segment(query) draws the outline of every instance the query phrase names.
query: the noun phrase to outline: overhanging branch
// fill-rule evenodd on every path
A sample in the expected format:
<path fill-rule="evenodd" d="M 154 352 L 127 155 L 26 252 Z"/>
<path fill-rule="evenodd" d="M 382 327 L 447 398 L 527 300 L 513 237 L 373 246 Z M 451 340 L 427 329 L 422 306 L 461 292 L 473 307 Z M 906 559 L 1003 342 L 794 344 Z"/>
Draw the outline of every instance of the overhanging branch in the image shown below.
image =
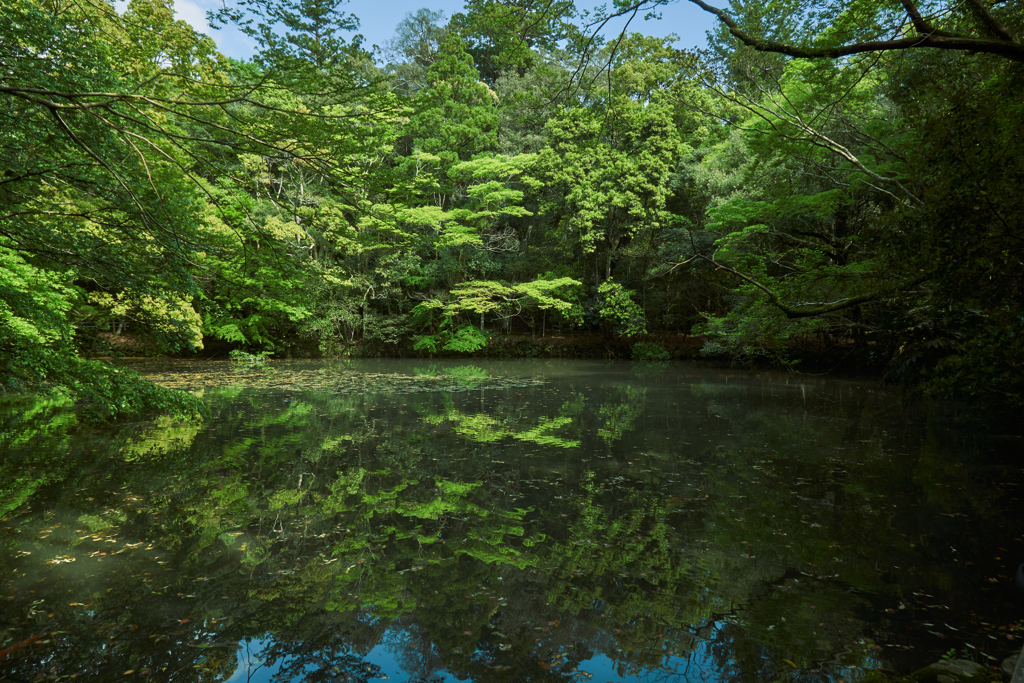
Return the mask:
<path fill-rule="evenodd" d="M 998 37 L 993 39 L 954 34 L 934 29 L 921 16 L 914 5 L 908 1 L 903 3 L 918 34 L 896 39 L 861 42 L 833 47 L 807 47 L 790 45 L 754 36 L 741 29 L 737 23 L 724 11 L 708 4 L 702 0 L 688 0 L 703 10 L 716 16 L 738 40 L 756 50 L 783 54 L 798 58 L 819 59 L 835 58 L 870 52 L 926 48 L 993 54 L 1017 62 L 1024 63 L 1024 46 L 986 10 L 981 20 L 988 32 Z"/>
<path fill-rule="evenodd" d="M 853 307 L 880 298 L 878 293 L 845 298 L 837 301 L 816 305 L 812 308 L 790 306 L 783 302 L 775 292 L 753 278 L 710 257 L 698 254 L 699 258 L 710 263 L 720 270 L 724 270 L 735 275 L 765 293 L 768 297 L 770 303 L 778 309 L 790 320 L 819 316 Z"/>

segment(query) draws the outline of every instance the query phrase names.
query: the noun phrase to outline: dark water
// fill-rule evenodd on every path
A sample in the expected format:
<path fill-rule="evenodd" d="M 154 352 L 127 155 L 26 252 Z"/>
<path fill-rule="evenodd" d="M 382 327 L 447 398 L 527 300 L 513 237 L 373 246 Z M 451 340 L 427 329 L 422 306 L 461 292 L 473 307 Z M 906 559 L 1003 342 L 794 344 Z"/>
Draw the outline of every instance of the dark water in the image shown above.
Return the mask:
<path fill-rule="evenodd" d="M 55 402 L 7 403 L 0 438 L 0 680 L 321 681 L 415 680 L 534 681 L 859 681 L 872 668 L 906 673 L 949 652 L 989 664 L 1020 648 L 1024 613 L 1008 588 L 1010 572 L 1024 559 L 1021 440 L 1012 434 L 987 433 L 936 407 L 909 405 L 873 384 L 784 375 L 596 362 L 514 362 L 482 364 L 383 361 L 344 365 L 272 364 L 261 370 L 181 363 L 162 367 L 161 381 L 201 390 L 213 410 L 205 424 L 173 424 L 165 420 L 105 429 L 81 426 Z"/>

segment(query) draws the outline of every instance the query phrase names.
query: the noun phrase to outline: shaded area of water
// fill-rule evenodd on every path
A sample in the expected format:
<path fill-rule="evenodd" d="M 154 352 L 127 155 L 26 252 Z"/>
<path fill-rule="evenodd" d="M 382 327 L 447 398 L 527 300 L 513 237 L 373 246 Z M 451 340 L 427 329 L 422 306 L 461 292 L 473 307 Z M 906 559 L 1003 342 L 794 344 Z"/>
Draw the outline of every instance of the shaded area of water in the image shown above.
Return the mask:
<path fill-rule="evenodd" d="M 856 682 L 870 669 L 910 671 L 953 649 L 986 663 L 1018 649 L 1024 614 L 1008 592 L 1009 570 L 1024 558 L 1020 438 L 970 429 L 939 409 L 901 404 L 898 396 L 867 383 L 665 365 L 558 361 L 478 364 L 378 361 L 346 364 L 282 363 L 247 369 L 229 365 L 172 363 L 150 368 L 161 381 L 202 391 L 213 412 L 204 424 L 174 424 L 166 420 L 112 428 L 84 428 L 55 403 L 6 405 L 0 471 L 0 674 L 15 682 L 68 677 L 201 681 L 532 680 L 766 681 L 783 677 Z"/>

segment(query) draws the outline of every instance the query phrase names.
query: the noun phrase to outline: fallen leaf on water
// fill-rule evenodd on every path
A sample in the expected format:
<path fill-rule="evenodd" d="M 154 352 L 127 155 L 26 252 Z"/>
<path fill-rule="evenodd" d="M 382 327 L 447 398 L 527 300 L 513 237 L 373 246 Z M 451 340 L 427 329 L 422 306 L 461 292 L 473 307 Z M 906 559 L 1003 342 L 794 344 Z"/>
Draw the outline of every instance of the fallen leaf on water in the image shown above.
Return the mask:
<path fill-rule="evenodd" d="M 796 664 L 790 660 L 784 658 L 782 661 L 788 664 L 792 667 L 794 668 L 798 668 Z"/>

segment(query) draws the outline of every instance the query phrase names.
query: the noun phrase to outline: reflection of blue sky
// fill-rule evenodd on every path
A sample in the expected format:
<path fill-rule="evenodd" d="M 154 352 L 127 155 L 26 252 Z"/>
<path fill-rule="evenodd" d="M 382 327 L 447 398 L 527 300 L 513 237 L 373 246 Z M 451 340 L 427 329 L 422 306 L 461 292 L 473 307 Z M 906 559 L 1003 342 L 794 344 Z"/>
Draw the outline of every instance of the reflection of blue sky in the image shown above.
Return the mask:
<path fill-rule="evenodd" d="M 666 656 L 659 668 L 625 672 L 620 676 L 618 664 L 605 654 L 596 654 L 578 665 L 578 670 L 591 676 L 579 675 L 573 679 L 586 683 L 723 683 L 739 673 L 730 659 L 721 670 L 720 662 L 712 653 L 712 646 L 720 647 L 729 641 L 716 639 L 700 642 L 688 656 Z M 417 651 L 416 638 L 400 627 L 386 630 L 379 643 L 367 653 L 363 660 L 380 668 L 380 678 L 395 681 L 419 680 L 428 677 L 437 683 L 462 680 L 438 666 L 440 660 L 432 643 L 428 653 Z M 262 665 L 262 649 L 271 644 L 272 638 L 246 641 L 239 650 L 237 667 L 226 683 L 273 683 L 273 677 L 281 667 L 280 662 L 272 666 Z M 837 662 L 826 663 L 815 672 L 821 682 L 859 680 L 866 670 L 881 668 L 881 662 L 873 657 L 865 662 L 867 669 L 843 666 Z M 527 666 L 536 665 L 540 674 L 538 657 L 547 653 L 531 652 L 525 654 Z M 574 673 L 566 666 L 553 666 L 550 670 L 568 678 Z M 725 621 L 715 621 L 712 630 L 717 634 L 727 625 Z M 474 657 L 474 653 L 467 652 L 465 656 Z"/>
<path fill-rule="evenodd" d="M 393 36 L 395 28 L 405 15 L 424 7 L 443 11 L 446 17 L 463 10 L 463 2 L 458 0 L 352 0 L 342 7 L 343 11 L 354 15 L 360 19 L 360 32 L 365 38 L 365 44 L 383 46 Z M 662 10 L 662 20 L 645 21 L 640 14 L 629 25 L 628 30 L 662 37 L 673 32 L 680 37 L 678 47 L 688 48 L 705 45 L 705 32 L 713 27 L 714 18 L 688 2 L 682 1 L 670 5 Z M 206 20 L 206 12 L 223 6 L 221 0 L 174 0 L 176 17 L 189 23 L 196 29 L 213 37 L 221 51 L 228 56 L 243 59 L 253 56 L 254 45 L 251 40 L 232 28 L 212 30 Z M 617 35 L 625 26 L 624 19 L 608 24 L 605 35 Z M 576 5 L 583 9 L 591 9 L 600 3 L 593 0 L 583 0 Z M 128 0 L 114 0 L 116 8 L 123 12 Z"/>
<path fill-rule="evenodd" d="M 598 654 L 579 664 L 578 670 L 592 675 L 588 677 L 580 675 L 575 679 L 588 683 L 718 683 L 726 679 L 711 652 L 711 641 L 699 645 L 688 657 L 676 656 L 665 657 L 661 668 L 620 674 L 616 662 L 604 654 Z M 429 675 L 432 681 L 456 681 L 460 679 L 445 670 L 431 667 L 429 671 L 403 668 L 402 663 L 422 662 L 422 652 L 407 656 L 406 648 L 413 647 L 408 634 L 398 628 L 387 629 L 379 643 L 362 659 L 381 668 L 380 678 L 399 681 L 418 679 Z M 268 639 L 250 641 L 239 650 L 237 667 L 226 683 L 270 683 L 282 664 L 267 666 L 262 664 L 261 651 L 273 641 Z M 536 664 L 540 673 L 538 653 L 530 652 L 526 664 Z M 551 668 L 566 677 L 572 676 L 572 671 L 567 666 Z M 465 653 L 472 658 L 474 653 Z"/>
<path fill-rule="evenodd" d="M 238 664 L 236 669 L 225 683 L 268 683 L 281 666 L 280 662 L 272 667 L 263 666 L 260 655 L 264 647 L 271 643 L 271 638 L 244 641 L 237 654 Z"/>

